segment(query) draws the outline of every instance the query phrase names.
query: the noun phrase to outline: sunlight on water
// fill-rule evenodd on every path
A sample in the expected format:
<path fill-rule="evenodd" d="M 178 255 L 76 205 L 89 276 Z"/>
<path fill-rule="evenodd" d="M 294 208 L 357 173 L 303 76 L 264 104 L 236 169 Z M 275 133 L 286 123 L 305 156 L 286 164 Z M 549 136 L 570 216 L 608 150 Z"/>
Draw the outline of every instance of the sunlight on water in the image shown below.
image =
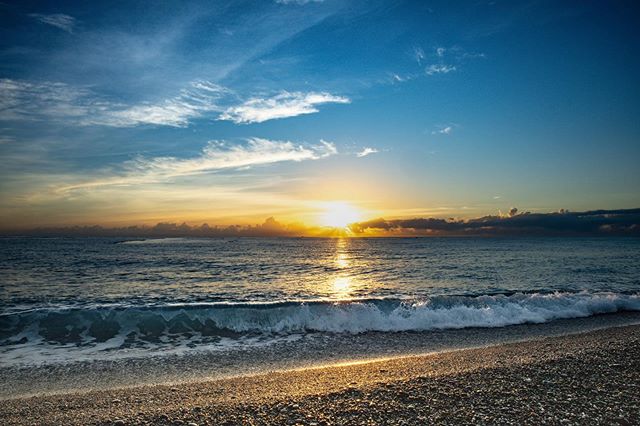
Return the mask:
<path fill-rule="evenodd" d="M 339 298 L 348 298 L 350 294 L 352 279 L 351 277 L 338 277 L 333 280 L 333 285 L 332 285 L 334 293 L 334 297 Z"/>
<path fill-rule="evenodd" d="M 271 343 L 306 333 L 347 333 L 411 331 L 473 327 L 497 327 L 626 311 L 639 311 L 640 242 L 635 239 L 318 239 L 166 239 L 132 243 L 116 239 L 18 239 L 0 239 L 0 255 L 13 260 L 0 269 L 0 365 L 61 361 L 99 356 L 124 357 L 205 349 L 218 350 Z"/>
<path fill-rule="evenodd" d="M 337 267 L 342 269 L 346 268 L 350 266 L 349 260 L 346 253 L 338 253 L 336 257 L 336 262 L 335 262 Z"/>
<path fill-rule="evenodd" d="M 334 262 L 336 269 L 337 267 L 340 271 L 337 276 L 333 275 L 330 279 L 331 286 L 330 291 L 333 298 L 340 299 L 347 299 L 353 296 L 352 292 L 354 285 L 354 278 L 345 270 L 352 266 L 351 258 L 348 251 L 350 242 L 349 238 L 338 238 L 336 242 Z"/>

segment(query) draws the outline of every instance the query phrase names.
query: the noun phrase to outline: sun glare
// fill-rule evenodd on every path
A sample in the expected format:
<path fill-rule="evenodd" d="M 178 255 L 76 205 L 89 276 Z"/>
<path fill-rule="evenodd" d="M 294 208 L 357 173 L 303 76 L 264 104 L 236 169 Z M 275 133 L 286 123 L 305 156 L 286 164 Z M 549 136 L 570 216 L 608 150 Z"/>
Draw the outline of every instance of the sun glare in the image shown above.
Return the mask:
<path fill-rule="evenodd" d="M 321 215 L 320 222 L 323 226 L 338 228 L 344 228 L 351 223 L 358 222 L 361 218 L 360 212 L 353 206 L 348 203 L 342 202 L 332 202 L 325 205 L 324 213 Z"/>

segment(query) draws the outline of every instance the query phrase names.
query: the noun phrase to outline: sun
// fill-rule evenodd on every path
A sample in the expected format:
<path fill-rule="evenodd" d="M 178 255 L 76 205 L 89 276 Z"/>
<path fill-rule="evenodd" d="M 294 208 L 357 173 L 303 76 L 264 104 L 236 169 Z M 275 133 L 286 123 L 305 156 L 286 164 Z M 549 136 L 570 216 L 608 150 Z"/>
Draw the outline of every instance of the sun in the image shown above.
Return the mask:
<path fill-rule="evenodd" d="M 321 215 L 320 222 L 323 226 L 335 228 L 346 228 L 350 223 L 358 222 L 361 218 L 361 214 L 355 207 L 348 203 L 344 202 L 330 202 L 325 204 L 324 211 Z"/>

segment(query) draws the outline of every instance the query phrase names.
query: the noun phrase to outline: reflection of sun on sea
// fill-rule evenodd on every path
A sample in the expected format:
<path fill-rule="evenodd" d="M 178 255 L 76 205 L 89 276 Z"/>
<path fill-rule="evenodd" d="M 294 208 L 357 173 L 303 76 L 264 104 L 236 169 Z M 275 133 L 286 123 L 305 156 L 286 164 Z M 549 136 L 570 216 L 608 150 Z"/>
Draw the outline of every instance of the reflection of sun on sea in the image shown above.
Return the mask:
<path fill-rule="evenodd" d="M 332 284 L 334 294 L 339 298 L 342 297 L 346 297 L 350 294 L 352 280 L 351 277 L 338 277 L 333 280 L 333 286 Z"/>
<path fill-rule="evenodd" d="M 341 269 L 347 268 L 348 267 L 350 263 L 348 257 L 345 253 L 338 253 L 335 262 L 337 267 Z"/>
<path fill-rule="evenodd" d="M 334 276 L 330 281 L 330 291 L 335 298 L 340 299 L 345 299 L 349 297 L 353 289 L 353 279 L 346 270 L 350 265 L 350 258 L 347 250 L 350 243 L 348 238 L 340 238 L 336 241 L 335 262 L 335 266 L 342 270 L 338 276 Z"/>
<path fill-rule="evenodd" d="M 355 207 L 348 203 L 344 202 L 330 202 L 325 204 L 323 213 L 320 218 L 321 225 L 334 228 L 346 228 L 350 223 L 358 222 L 361 218 L 361 214 Z"/>
<path fill-rule="evenodd" d="M 350 257 L 347 250 L 348 250 L 349 240 L 348 238 L 339 238 L 337 240 L 335 254 L 335 266 L 340 269 L 344 269 L 350 266 Z"/>

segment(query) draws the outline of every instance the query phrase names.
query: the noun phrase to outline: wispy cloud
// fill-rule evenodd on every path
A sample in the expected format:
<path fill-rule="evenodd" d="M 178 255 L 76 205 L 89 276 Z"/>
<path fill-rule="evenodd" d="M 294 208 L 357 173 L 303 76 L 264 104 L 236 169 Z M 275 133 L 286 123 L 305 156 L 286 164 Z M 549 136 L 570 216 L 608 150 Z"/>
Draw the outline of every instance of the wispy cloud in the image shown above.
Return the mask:
<path fill-rule="evenodd" d="M 453 126 L 449 125 L 447 126 L 442 126 L 439 128 L 431 132 L 433 136 L 434 135 L 439 135 L 437 134 L 447 135 L 451 134 L 453 131 Z"/>
<path fill-rule="evenodd" d="M 143 124 L 163 125 L 177 127 L 186 127 L 191 119 L 197 118 L 208 112 L 219 111 L 218 101 L 230 92 L 227 88 L 205 81 L 198 81 L 192 83 L 190 88 L 182 90 L 178 96 L 163 101 L 157 104 L 146 103 L 122 109 L 115 109 L 98 114 L 84 120 L 82 124 L 92 124 L 107 125 L 117 127 L 130 127 Z"/>
<path fill-rule="evenodd" d="M 207 81 L 194 81 L 175 96 L 157 101 L 130 105 L 115 102 L 96 93 L 87 87 L 75 87 L 64 83 L 54 82 L 35 82 L 22 80 L 0 79 L 0 121 L 23 120 L 55 120 L 74 125 L 100 125 L 116 127 L 132 127 L 140 125 L 157 125 L 177 127 L 186 127 L 194 119 L 200 118 L 211 112 L 211 118 L 232 121 L 237 124 L 258 123 L 269 120 L 290 117 L 318 112 L 318 105 L 330 103 L 350 103 L 349 98 L 324 92 L 282 92 L 272 97 L 255 97 L 239 103 L 237 95 L 227 88 Z"/>
<path fill-rule="evenodd" d="M 29 16 L 41 22 L 55 27 L 65 31 L 72 34 L 77 22 L 75 18 L 71 16 L 64 14 L 30 14 Z"/>
<path fill-rule="evenodd" d="M 405 74 L 391 73 L 387 73 L 388 77 L 385 81 L 392 83 L 390 84 L 395 84 L 404 83 L 411 80 L 415 79 L 417 76 L 416 74 Z"/>
<path fill-rule="evenodd" d="M 20 80 L 0 79 L 0 121 L 22 120 L 64 120 L 76 125 L 104 125 L 118 127 L 130 127 L 141 124 L 154 124 L 178 127 L 185 126 L 190 118 L 198 117 L 208 111 L 216 110 L 216 101 L 223 95 L 227 93 L 226 89 L 208 82 L 194 82 L 189 89 L 185 89 L 176 97 L 164 100 L 156 105 L 144 104 L 129 106 L 114 102 L 98 95 L 88 88 L 71 86 L 63 83 L 49 82 L 32 82 Z"/>
<path fill-rule="evenodd" d="M 377 153 L 379 152 L 376 148 L 366 147 L 356 154 L 357 157 L 364 157 L 371 154 Z"/>
<path fill-rule="evenodd" d="M 222 97 L 230 93 L 228 89 L 206 81 L 192 82 L 189 88 L 183 90 L 175 97 L 162 100 L 156 104 L 148 103 L 129 105 L 114 102 L 97 94 L 87 87 L 77 87 L 57 82 L 33 82 L 21 80 L 0 79 L 0 121 L 22 120 L 63 120 L 67 123 L 77 125 L 103 125 L 117 127 L 131 127 L 143 124 L 163 125 L 177 127 L 185 127 L 191 119 L 199 117 L 208 112 L 222 110 L 217 104 Z"/>
<path fill-rule="evenodd" d="M 31 82 L 22 80 L 0 79 L 0 120 L 32 120 L 45 117 L 54 118 L 69 118 L 85 116 L 94 108 L 99 111 L 104 106 L 98 101 L 90 100 L 91 91 L 85 88 L 76 88 L 63 83 L 49 82 Z"/>
<path fill-rule="evenodd" d="M 125 186 L 161 182 L 172 178 L 212 172 L 228 169 L 236 169 L 281 162 L 294 161 L 315 160 L 328 157 L 337 153 L 337 149 L 333 143 L 322 140 L 317 145 L 299 144 L 289 141 L 281 141 L 258 138 L 251 138 L 242 144 L 232 144 L 222 141 L 212 141 L 207 144 L 199 156 L 191 158 L 161 157 L 146 158 L 138 157 L 122 164 L 120 172 L 113 173 L 113 169 L 109 170 L 110 175 L 58 188 L 63 192 L 73 190 L 107 186 Z"/>
<path fill-rule="evenodd" d="M 456 66 L 452 65 L 442 64 L 433 64 L 425 68 L 425 73 L 428 75 L 442 74 L 446 74 L 457 70 Z"/>
<path fill-rule="evenodd" d="M 411 55 L 421 69 L 426 62 L 434 62 L 424 67 L 423 72 L 405 73 L 388 73 L 389 77 L 387 81 L 393 84 L 401 83 L 418 78 L 422 76 L 433 76 L 439 74 L 447 74 L 456 71 L 468 61 L 473 59 L 486 58 L 485 53 L 479 53 L 469 52 L 459 46 L 443 47 L 445 46 L 437 46 L 425 52 L 421 47 L 413 47 Z"/>
<path fill-rule="evenodd" d="M 270 98 L 252 98 L 240 105 L 231 107 L 227 109 L 220 115 L 219 119 L 232 121 L 238 124 L 258 123 L 270 120 L 291 117 L 318 112 L 317 106 L 322 104 L 331 103 L 338 103 L 343 104 L 350 103 L 350 98 L 339 96 L 324 92 L 288 92 L 284 91 Z"/>
<path fill-rule="evenodd" d="M 439 46 L 434 48 L 436 56 L 440 58 L 446 57 L 451 60 L 458 62 L 461 62 L 465 60 L 471 59 L 486 58 L 486 54 L 479 52 L 470 52 L 460 46 L 455 45 L 448 47 Z"/>
<path fill-rule="evenodd" d="M 414 47 L 413 52 L 414 59 L 415 59 L 417 63 L 421 65 L 423 60 L 425 59 L 425 54 L 423 49 L 419 47 Z"/>

